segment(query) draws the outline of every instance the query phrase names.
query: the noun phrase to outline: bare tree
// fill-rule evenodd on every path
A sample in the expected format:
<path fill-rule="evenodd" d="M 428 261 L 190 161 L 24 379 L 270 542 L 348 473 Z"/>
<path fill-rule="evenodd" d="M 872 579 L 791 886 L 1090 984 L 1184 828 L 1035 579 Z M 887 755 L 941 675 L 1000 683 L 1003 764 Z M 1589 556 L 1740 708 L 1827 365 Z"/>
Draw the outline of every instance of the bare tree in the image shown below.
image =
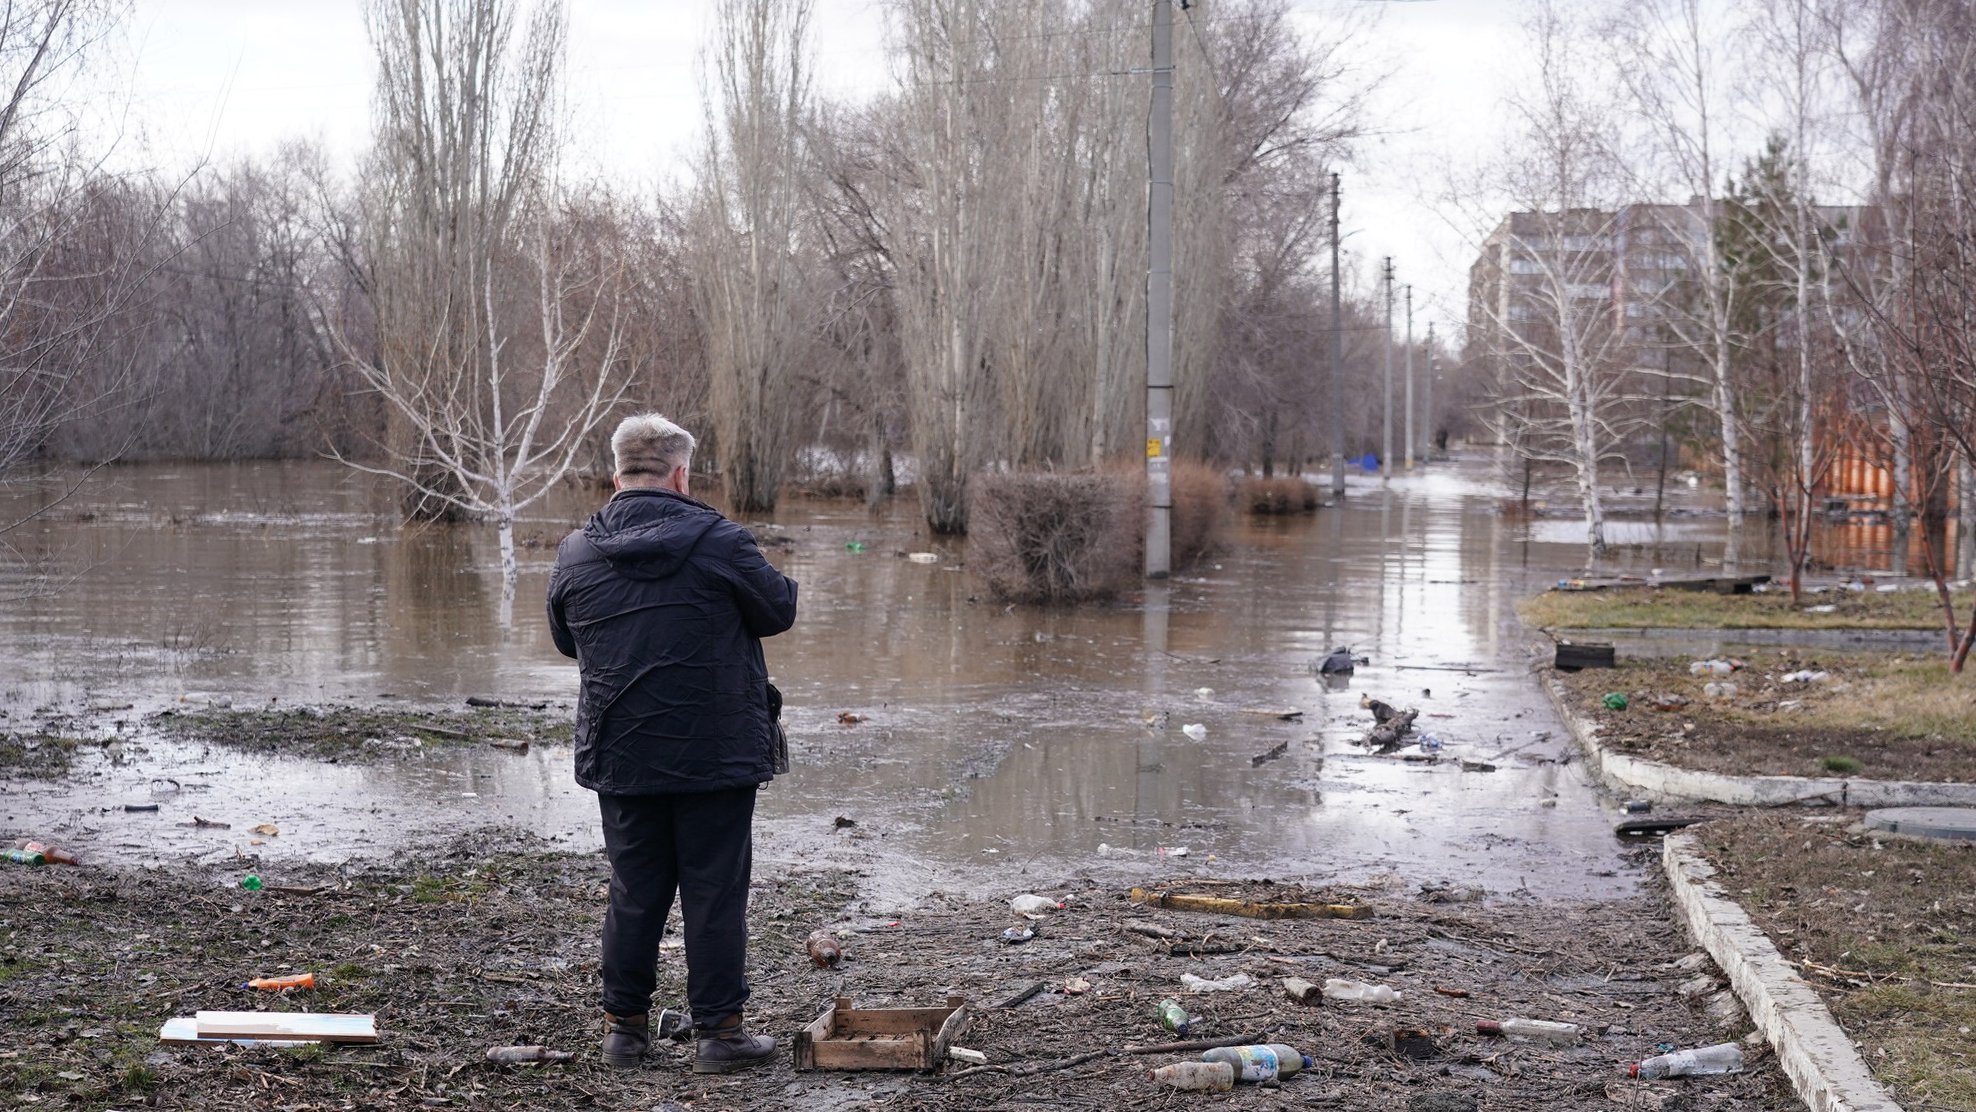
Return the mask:
<path fill-rule="evenodd" d="M 34 455 L 62 424 L 100 411 L 114 399 L 121 369 L 97 350 L 106 324 L 134 294 L 143 267 L 140 246 L 127 233 L 145 234 L 149 219 L 118 225 L 115 216 L 143 198 L 102 172 L 102 153 L 89 150 L 77 119 L 78 96 L 68 86 L 125 7 L 105 0 L 41 0 L 9 4 L 0 13 L 0 475 Z M 0 536 L 20 524 L 23 520 L 0 520 Z"/>
<path fill-rule="evenodd" d="M 807 171 L 801 145 L 805 117 L 810 113 L 807 40 L 812 0 L 722 0 L 717 9 L 705 155 L 694 195 L 693 246 L 700 318 L 705 335 L 715 447 L 727 500 L 743 513 L 774 509 L 791 452 L 790 437 L 798 399 L 792 389 L 798 355 L 809 336 L 803 271 L 796 256 L 803 210 L 800 180 Z"/>
<path fill-rule="evenodd" d="M 591 435 L 623 394 L 630 375 L 625 348 L 625 263 L 608 207 L 561 191 L 555 178 L 554 101 L 565 33 L 559 7 L 536 8 L 519 45 L 512 42 L 516 8 L 502 0 L 377 0 L 371 26 L 380 56 L 380 133 L 375 172 L 381 186 L 366 215 L 367 283 L 376 318 L 376 347 L 366 351 L 336 329 L 342 355 L 385 404 L 396 428 L 383 463 L 348 461 L 358 469 L 394 477 L 406 486 L 409 503 L 428 517 L 440 511 L 492 519 L 499 533 L 505 601 L 511 601 L 517 572 L 513 534 L 515 515 L 577 467 Z"/>
<path fill-rule="evenodd" d="M 1631 354 L 1614 317 L 1613 294 L 1617 172 L 1612 160 L 1614 115 L 1585 79 L 1581 28 L 1552 3 L 1539 7 L 1527 28 L 1536 68 L 1531 92 L 1508 103 L 1515 130 L 1512 159 L 1495 170 L 1492 194 L 1510 197 L 1515 210 L 1483 240 L 1483 260 L 1471 275 L 1470 319 L 1496 375 L 1496 422 L 1500 439 L 1525 460 L 1564 465 L 1574 477 L 1591 557 L 1602 557 L 1607 545 L 1600 471 L 1628 434 L 1634 418 L 1626 405 Z"/>

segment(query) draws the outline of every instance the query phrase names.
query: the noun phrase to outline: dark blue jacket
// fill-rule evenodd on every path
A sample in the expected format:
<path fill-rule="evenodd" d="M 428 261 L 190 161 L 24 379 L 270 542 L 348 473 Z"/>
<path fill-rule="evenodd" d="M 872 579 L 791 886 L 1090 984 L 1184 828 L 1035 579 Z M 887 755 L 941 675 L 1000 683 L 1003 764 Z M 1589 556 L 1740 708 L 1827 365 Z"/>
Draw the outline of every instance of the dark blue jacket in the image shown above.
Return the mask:
<path fill-rule="evenodd" d="M 575 733 L 575 779 L 585 788 L 612 795 L 649 795 L 707 791 L 765 783 L 771 779 L 772 722 L 761 639 L 791 628 L 796 612 L 797 585 L 770 566 L 750 534 L 707 505 L 669 490 L 632 489 L 619 492 L 581 529 L 562 541 L 547 592 L 548 621 L 559 651 L 578 660 L 581 678 Z"/>

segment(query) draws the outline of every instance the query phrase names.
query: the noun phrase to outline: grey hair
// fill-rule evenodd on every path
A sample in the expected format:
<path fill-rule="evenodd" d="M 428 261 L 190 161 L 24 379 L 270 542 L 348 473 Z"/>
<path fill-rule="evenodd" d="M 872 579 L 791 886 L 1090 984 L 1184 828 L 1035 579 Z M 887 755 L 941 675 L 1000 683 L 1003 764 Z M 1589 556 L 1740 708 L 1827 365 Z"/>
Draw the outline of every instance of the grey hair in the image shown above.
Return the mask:
<path fill-rule="evenodd" d="M 620 475 L 647 474 L 662 477 L 669 476 L 676 467 L 689 466 L 696 442 L 692 434 L 661 414 L 647 413 L 627 417 L 618 425 L 611 438 L 615 472 Z"/>

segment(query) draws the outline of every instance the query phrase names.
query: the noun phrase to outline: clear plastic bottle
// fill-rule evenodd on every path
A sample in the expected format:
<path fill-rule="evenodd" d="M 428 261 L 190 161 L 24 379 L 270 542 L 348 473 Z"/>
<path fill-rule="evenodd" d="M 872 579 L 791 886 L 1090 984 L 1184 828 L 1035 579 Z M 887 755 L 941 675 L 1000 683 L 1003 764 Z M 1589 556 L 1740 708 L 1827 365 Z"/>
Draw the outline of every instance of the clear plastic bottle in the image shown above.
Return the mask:
<path fill-rule="evenodd" d="M 1400 999 L 1400 993 L 1388 986 L 1371 984 L 1343 978 L 1328 978 L 1323 987 L 1323 997 L 1333 1000 L 1390 1003 Z"/>
<path fill-rule="evenodd" d="M 1570 1044 L 1577 1040 L 1580 1030 L 1577 1025 L 1569 1023 L 1512 1017 L 1497 1021 L 1484 1020 L 1476 1022 L 1476 1030 L 1482 1034 L 1527 1038 L 1539 1041 L 1560 1044 Z"/>
<path fill-rule="evenodd" d="M 1260 1044 L 1209 1049 L 1201 1056 L 1204 1062 L 1225 1062 L 1235 1069 L 1236 1080 L 1246 1082 L 1263 1082 L 1287 1077 L 1312 1064 L 1312 1060 L 1291 1046 L 1283 1044 Z"/>
<path fill-rule="evenodd" d="M 1226 1062 L 1180 1062 L 1148 1071 L 1148 1078 L 1178 1089 L 1215 1092 L 1229 1091 L 1234 1087 L 1235 1069 Z"/>
<path fill-rule="evenodd" d="M 1724 1043 L 1698 1048 L 1657 1055 L 1634 1064 L 1628 1069 L 1631 1076 L 1646 1079 L 1659 1079 L 1675 1077 L 1735 1073 L 1742 1071 L 1744 1063 L 1741 1047 L 1734 1043 Z"/>

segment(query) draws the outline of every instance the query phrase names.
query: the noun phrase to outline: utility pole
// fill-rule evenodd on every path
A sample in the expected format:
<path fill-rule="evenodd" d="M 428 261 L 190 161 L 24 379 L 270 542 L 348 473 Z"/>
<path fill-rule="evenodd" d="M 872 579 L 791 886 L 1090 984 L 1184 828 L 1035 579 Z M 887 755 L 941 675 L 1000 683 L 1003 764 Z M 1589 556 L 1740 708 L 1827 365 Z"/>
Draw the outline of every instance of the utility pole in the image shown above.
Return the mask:
<path fill-rule="evenodd" d="M 1384 341 L 1382 348 L 1383 362 L 1383 405 L 1381 471 L 1382 479 L 1390 479 L 1392 472 L 1391 464 L 1393 448 L 1393 382 L 1392 351 L 1393 329 L 1392 325 L 1394 272 L 1392 258 L 1387 256 L 1383 266 L 1385 316 Z"/>
<path fill-rule="evenodd" d="M 1345 492 L 1345 447 L 1342 417 L 1342 326 L 1340 272 L 1340 176 L 1334 172 L 1331 176 L 1331 320 L 1330 343 L 1330 430 L 1332 453 L 1332 469 L 1331 490 L 1334 496 L 1342 497 Z"/>
<path fill-rule="evenodd" d="M 1405 415 L 1404 428 L 1405 468 L 1410 472 L 1415 464 L 1416 444 L 1413 333 L 1412 287 L 1409 283 L 1405 288 Z"/>
<path fill-rule="evenodd" d="M 1433 400 L 1435 379 L 1438 367 L 1438 352 L 1435 345 L 1434 324 L 1430 321 L 1427 331 L 1426 344 L 1428 351 L 1428 365 L 1424 385 L 1422 441 L 1421 454 L 1424 461 L 1431 460 L 1435 439 L 1435 422 Z"/>
<path fill-rule="evenodd" d="M 1147 280 L 1147 334 L 1146 467 L 1148 503 L 1145 543 L 1145 575 L 1150 579 L 1165 579 L 1171 570 L 1172 349 L 1172 216 L 1173 192 L 1172 107 L 1173 83 L 1172 40 L 1172 0 L 1154 0 L 1152 31 L 1152 76 L 1148 131 L 1148 177 L 1149 266 Z"/>

